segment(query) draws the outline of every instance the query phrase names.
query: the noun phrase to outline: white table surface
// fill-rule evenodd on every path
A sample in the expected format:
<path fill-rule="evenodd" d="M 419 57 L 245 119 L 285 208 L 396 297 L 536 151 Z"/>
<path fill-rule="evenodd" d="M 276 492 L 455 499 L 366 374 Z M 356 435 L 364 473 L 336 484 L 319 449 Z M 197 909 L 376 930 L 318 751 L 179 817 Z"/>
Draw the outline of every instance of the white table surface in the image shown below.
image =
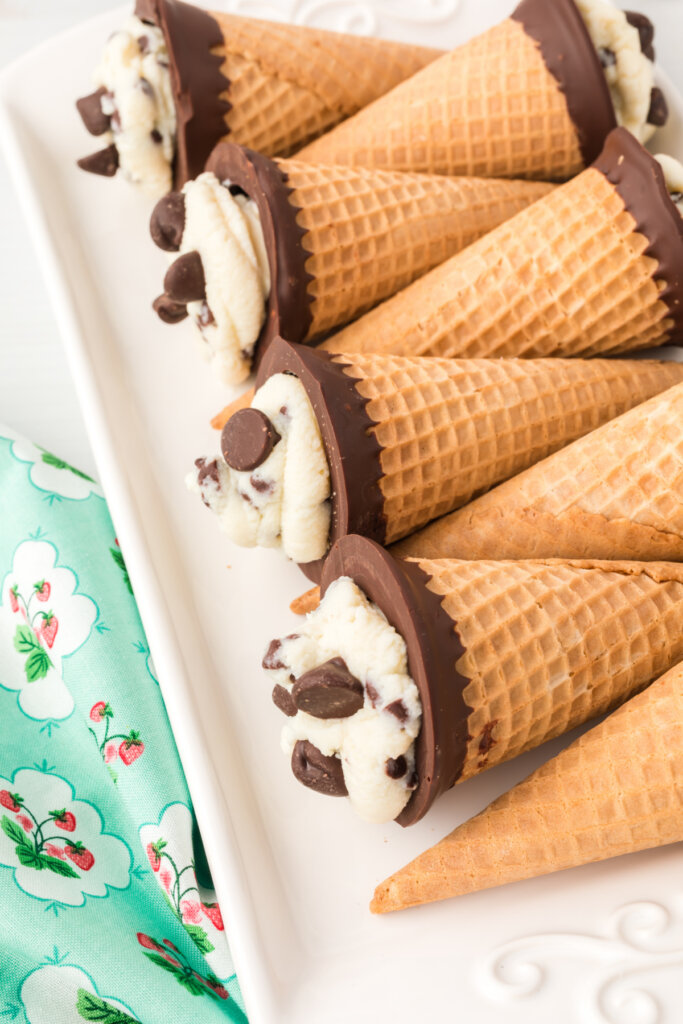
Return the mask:
<path fill-rule="evenodd" d="M 0 155 L 0 419 L 89 472 L 96 470 L 64 354 L 28 235 L 4 164 Z M 114 5 L 117 0 L 0 0 L 0 68 L 48 37 Z M 656 47 L 659 61 L 683 92 L 683 0 L 621 0 L 620 6 L 636 8 L 649 16 L 656 26 Z M 488 0 L 460 0 L 464 4 L 485 4 Z"/>

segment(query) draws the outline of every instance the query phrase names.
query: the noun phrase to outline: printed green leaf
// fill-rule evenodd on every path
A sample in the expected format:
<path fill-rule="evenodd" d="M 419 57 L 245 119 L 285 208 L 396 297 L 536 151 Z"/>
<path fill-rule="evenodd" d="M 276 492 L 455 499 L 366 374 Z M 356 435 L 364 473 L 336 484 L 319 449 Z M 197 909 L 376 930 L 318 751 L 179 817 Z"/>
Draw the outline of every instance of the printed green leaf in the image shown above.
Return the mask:
<path fill-rule="evenodd" d="M 42 649 L 40 644 L 30 627 L 26 625 L 19 625 L 16 630 L 13 643 L 15 649 L 18 653 L 27 654 L 31 652 L 37 648 Z"/>
<path fill-rule="evenodd" d="M 208 938 L 207 934 L 201 926 L 184 923 L 184 927 L 187 932 L 199 950 L 205 954 L 211 953 L 215 948 Z"/>
<path fill-rule="evenodd" d="M 133 594 L 133 590 L 125 562 L 121 551 L 117 548 L 114 547 L 109 549 L 113 559 L 122 572 L 125 585 L 130 593 Z"/>
<path fill-rule="evenodd" d="M 32 683 L 40 679 L 45 678 L 52 665 L 51 659 L 45 650 L 40 646 L 30 654 L 27 659 L 24 668 L 28 684 Z"/>
<path fill-rule="evenodd" d="M 180 969 L 176 964 L 170 963 L 159 954 L 157 953 L 145 952 L 144 955 L 159 967 L 176 975 L 178 974 Z"/>
<path fill-rule="evenodd" d="M 137 1019 L 118 1009 L 95 994 L 81 988 L 77 992 L 76 1009 L 81 1017 L 88 1021 L 100 1022 L 100 1024 L 141 1024 Z"/>
<path fill-rule="evenodd" d="M 31 845 L 21 845 L 14 847 L 19 861 L 22 866 L 30 867 L 39 870 L 43 870 L 45 866 L 44 862 L 44 858 L 39 855 Z"/>
<path fill-rule="evenodd" d="M 80 478 L 90 482 L 94 482 L 93 478 L 72 466 L 63 460 L 43 449 L 42 452 L 42 462 L 55 468 L 68 470 L 75 475 Z"/>
<path fill-rule="evenodd" d="M 79 878 L 78 874 L 71 865 L 55 857 L 45 855 L 41 855 L 44 867 L 54 873 L 64 877 Z"/>
<path fill-rule="evenodd" d="M 2 830 L 8 837 L 11 841 L 17 845 L 33 848 L 22 828 L 4 814 L 0 823 Z"/>
<path fill-rule="evenodd" d="M 177 974 L 176 976 L 178 983 L 182 985 L 191 995 L 201 996 L 207 993 L 207 990 L 203 984 L 194 976 L 182 975 Z"/>

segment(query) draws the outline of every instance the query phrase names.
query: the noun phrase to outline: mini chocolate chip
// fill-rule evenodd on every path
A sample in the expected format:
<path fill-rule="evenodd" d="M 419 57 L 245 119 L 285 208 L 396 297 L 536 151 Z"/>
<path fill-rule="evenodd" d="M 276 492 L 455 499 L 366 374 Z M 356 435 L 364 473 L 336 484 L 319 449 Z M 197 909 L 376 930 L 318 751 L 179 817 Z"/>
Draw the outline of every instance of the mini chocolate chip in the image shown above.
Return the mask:
<path fill-rule="evenodd" d="M 680 203 L 683 198 L 683 192 L 679 191 L 671 191 L 670 196 L 671 200 L 676 204 Z"/>
<path fill-rule="evenodd" d="M 385 710 L 393 715 L 401 722 L 405 722 L 408 717 L 408 712 L 402 700 L 398 699 L 386 706 Z"/>
<path fill-rule="evenodd" d="M 93 93 L 77 100 L 76 106 L 86 128 L 93 136 L 99 136 L 108 130 L 110 126 L 110 116 L 102 110 L 102 98 L 107 92 L 106 87 L 101 87 Z"/>
<path fill-rule="evenodd" d="M 655 86 L 651 91 L 651 99 L 649 111 L 647 117 L 647 123 L 655 126 L 660 127 L 666 124 L 668 117 L 668 106 L 664 95 L 661 89 Z"/>
<path fill-rule="evenodd" d="M 602 67 L 605 68 L 613 66 L 616 64 L 616 55 L 613 50 L 606 47 L 598 47 L 598 54 Z"/>
<path fill-rule="evenodd" d="M 194 250 L 180 256 L 171 264 L 164 278 L 164 287 L 167 294 L 176 301 L 185 303 L 193 301 L 198 301 L 205 298 L 205 282 L 204 271 L 201 257 L 198 251 Z"/>
<path fill-rule="evenodd" d="M 405 774 L 407 770 L 407 764 L 405 756 L 401 755 L 397 758 L 388 758 L 385 765 L 385 770 L 388 777 L 395 780 L 402 778 Z"/>
<path fill-rule="evenodd" d="M 272 699 L 277 708 L 281 711 L 288 717 L 294 717 L 298 712 L 291 695 L 287 689 L 279 684 L 276 684 L 272 692 Z"/>
<path fill-rule="evenodd" d="M 146 78 L 142 77 L 139 80 L 139 86 L 142 92 L 149 97 L 154 97 L 154 90 L 150 82 Z"/>
<path fill-rule="evenodd" d="M 279 653 L 282 647 L 282 641 L 279 639 L 272 639 L 262 660 L 262 667 L 267 670 L 277 670 L 287 668 L 286 664 L 279 659 Z"/>
<path fill-rule="evenodd" d="M 320 719 L 345 718 L 350 717 L 363 707 L 364 699 L 364 691 L 362 683 L 351 674 L 343 658 L 336 657 L 299 676 L 292 689 L 292 697 L 298 709 Z"/>
<path fill-rule="evenodd" d="M 186 318 L 188 314 L 186 305 L 181 303 L 176 302 L 167 295 L 164 294 L 157 297 L 152 304 L 152 307 L 162 321 L 168 324 L 174 324 L 180 322 Z"/>
<path fill-rule="evenodd" d="M 150 219 L 150 232 L 152 239 L 159 248 L 169 252 L 175 252 L 179 251 L 185 227 L 185 198 L 182 192 L 171 192 L 159 200 L 155 206 Z"/>
<path fill-rule="evenodd" d="M 262 411 L 250 407 L 236 411 L 224 426 L 221 436 L 221 450 L 226 463 L 237 471 L 250 471 L 263 464 L 281 437 L 268 417 Z"/>
<path fill-rule="evenodd" d="M 209 326 L 215 322 L 215 318 L 207 302 L 205 300 L 201 306 L 199 314 L 197 318 L 197 322 L 202 329 Z"/>
<path fill-rule="evenodd" d="M 412 790 L 416 789 L 419 783 L 419 778 L 416 770 L 414 770 L 411 775 L 409 781 L 408 779 L 407 788 Z"/>
<path fill-rule="evenodd" d="M 144 54 L 148 52 L 150 48 L 150 40 L 148 35 L 143 35 L 137 38 L 137 42 L 140 52 Z"/>
<path fill-rule="evenodd" d="M 259 493 L 271 493 L 274 489 L 274 482 L 260 478 L 254 474 L 250 478 L 250 483 L 255 490 Z"/>
<path fill-rule="evenodd" d="M 287 406 L 283 405 L 280 409 L 279 411 L 281 415 L 285 416 L 289 416 L 289 411 Z"/>
<path fill-rule="evenodd" d="M 379 694 L 376 688 L 369 682 L 367 682 L 365 688 L 373 708 L 375 707 L 379 701 Z"/>
<path fill-rule="evenodd" d="M 655 53 L 653 45 L 654 36 L 655 32 L 653 24 L 648 17 L 638 12 L 624 11 L 627 22 L 638 30 L 641 50 L 646 57 L 651 61 L 655 61 Z"/>
<path fill-rule="evenodd" d="M 152 140 L 155 144 L 161 144 L 163 140 L 162 136 L 158 129 L 155 128 L 150 131 L 150 136 Z"/>
<path fill-rule="evenodd" d="M 219 485 L 219 476 L 217 460 L 215 459 L 208 461 L 204 458 L 200 458 L 194 461 L 196 467 L 199 471 L 197 479 L 200 486 L 207 478 Z"/>
<path fill-rule="evenodd" d="M 247 196 L 247 194 L 243 188 L 236 184 L 229 184 L 228 189 L 231 195 L 236 196 L 238 195 Z"/>
<path fill-rule="evenodd" d="M 330 796 L 347 796 L 347 791 L 344 779 L 341 761 L 335 756 L 326 756 L 310 742 L 301 740 L 296 743 L 292 754 L 291 765 L 293 773 L 300 783 L 320 793 Z"/>
<path fill-rule="evenodd" d="M 88 172 L 103 176 L 114 176 L 119 166 L 119 157 L 116 145 L 112 144 L 102 150 L 78 160 L 77 163 L 80 168 Z"/>

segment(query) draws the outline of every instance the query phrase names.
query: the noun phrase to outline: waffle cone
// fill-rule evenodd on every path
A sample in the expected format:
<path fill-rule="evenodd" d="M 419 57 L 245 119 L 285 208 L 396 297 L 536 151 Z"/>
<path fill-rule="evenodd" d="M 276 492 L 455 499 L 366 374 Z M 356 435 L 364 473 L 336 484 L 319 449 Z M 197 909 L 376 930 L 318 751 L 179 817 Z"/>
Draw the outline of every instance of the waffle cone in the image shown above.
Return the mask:
<path fill-rule="evenodd" d="M 440 50 L 280 23 L 269 22 L 212 11 L 223 37 L 223 44 L 217 52 L 223 59 L 221 71 L 230 84 L 223 97 L 231 105 L 225 116 L 226 132 L 231 140 L 269 155 L 288 154 L 383 94 L 439 56 Z"/>
<path fill-rule="evenodd" d="M 683 417 L 683 384 L 679 384 L 582 438 L 476 500 L 472 504 L 436 522 L 399 544 L 395 553 L 406 556 L 477 558 L 574 557 L 661 559 L 683 561 L 683 443 L 679 426 Z"/>
<path fill-rule="evenodd" d="M 372 912 L 381 913 L 468 893 L 683 840 L 683 796 L 679 783 L 683 773 L 683 666 L 678 665 L 503 796 L 378 886 L 371 904 Z"/>
<path fill-rule="evenodd" d="M 558 81 L 548 70 L 538 44 L 525 31 L 520 22 L 509 19 L 445 55 L 300 152 L 299 158 L 305 161 L 454 175 L 528 177 L 548 180 L 566 178 L 584 168 L 577 132 L 569 113 L 567 101 Z"/>
<path fill-rule="evenodd" d="M 666 343 L 674 324 L 661 294 L 665 282 L 656 279 L 658 260 L 646 254 L 649 244 L 616 188 L 601 171 L 591 168 L 553 191 L 323 343 L 329 351 L 375 351 L 402 354 L 475 357 L 506 356 L 581 356 L 622 352 Z"/>

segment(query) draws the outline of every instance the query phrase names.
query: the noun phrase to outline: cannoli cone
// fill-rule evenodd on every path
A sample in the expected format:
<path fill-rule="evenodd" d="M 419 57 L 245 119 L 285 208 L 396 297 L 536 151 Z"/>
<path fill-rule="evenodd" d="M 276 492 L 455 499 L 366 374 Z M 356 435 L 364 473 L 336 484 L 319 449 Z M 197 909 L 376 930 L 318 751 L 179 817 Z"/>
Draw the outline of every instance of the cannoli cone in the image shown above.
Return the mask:
<path fill-rule="evenodd" d="M 587 435 L 486 494 L 468 506 L 445 517 L 403 541 L 395 551 L 402 556 L 482 558 L 556 557 L 635 558 L 642 560 L 683 561 L 683 441 L 680 428 L 683 417 L 683 384 L 679 384 Z"/>
<path fill-rule="evenodd" d="M 683 633 L 679 630 L 683 608 L 683 567 L 674 563 L 576 561 L 466 562 L 453 559 L 397 559 L 368 540 L 351 536 L 337 542 L 327 559 L 322 578 L 323 599 L 329 585 L 340 576 L 349 576 L 382 611 L 407 644 L 409 672 L 419 689 L 422 705 L 422 723 L 415 749 L 418 786 L 397 821 L 405 826 L 421 818 L 437 796 L 451 786 L 537 746 L 624 702 L 683 658 Z"/>
<path fill-rule="evenodd" d="M 679 664 L 515 787 L 378 886 L 370 906 L 374 913 L 383 913 L 488 888 L 683 840 L 683 795 L 680 784 L 683 773 L 683 666 Z"/>
<path fill-rule="evenodd" d="M 340 167 L 313 166 L 294 160 L 273 160 L 226 142 L 219 144 L 206 164 L 215 188 L 220 181 L 239 187 L 256 202 L 266 245 L 271 284 L 266 321 L 253 351 L 257 361 L 276 333 L 294 342 L 311 342 L 370 309 L 550 191 L 552 186 L 542 183 L 471 178 L 452 178 Z M 219 233 L 223 227 L 223 211 L 203 177 L 187 184 L 175 201 L 187 210 L 178 246 L 183 259 L 190 250 L 200 253 L 206 284 L 206 302 L 214 321 L 202 332 L 208 344 L 220 328 L 219 299 L 215 294 L 223 284 L 224 272 L 217 278 L 211 264 L 223 266 L 224 254 L 216 251 L 216 239 L 193 229 L 189 219 L 199 215 Z M 160 200 L 152 217 L 152 235 L 159 244 L 168 248 L 169 197 Z M 196 211 L 200 195 L 206 196 L 207 213 Z M 167 299 L 174 302 L 182 297 L 171 291 Z"/>
<path fill-rule="evenodd" d="M 590 36 L 572 0 L 524 0 L 509 19 L 442 57 L 300 152 L 300 158 L 312 162 L 346 164 L 445 174 L 563 179 L 577 173 L 597 156 L 605 137 L 616 123 L 606 80 Z"/>
<path fill-rule="evenodd" d="M 600 157 L 593 166 L 544 197 L 323 343 L 328 351 L 371 351 L 444 356 L 569 356 L 614 353 L 667 343 L 683 338 L 683 280 L 678 269 L 683 263 L 683 220 L 670 197 L 659 163 L 623 128 L 612 132 Z"/>

